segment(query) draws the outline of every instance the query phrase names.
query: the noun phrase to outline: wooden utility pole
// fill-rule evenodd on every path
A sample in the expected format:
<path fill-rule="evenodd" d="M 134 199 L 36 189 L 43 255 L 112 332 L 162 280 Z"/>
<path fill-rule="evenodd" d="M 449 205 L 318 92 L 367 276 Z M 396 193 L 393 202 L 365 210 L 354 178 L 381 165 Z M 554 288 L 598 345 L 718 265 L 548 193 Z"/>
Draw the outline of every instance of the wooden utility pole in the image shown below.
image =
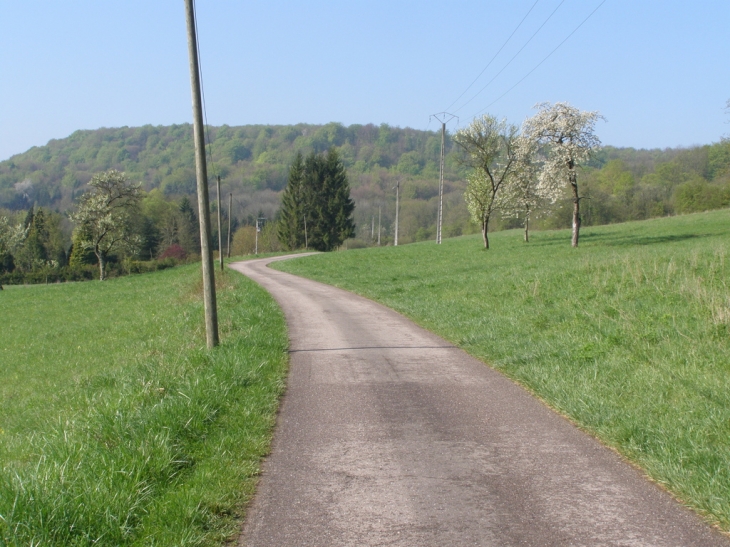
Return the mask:
<path fill-rule="evenodd" d="M 217 176 L 217 209 L 218 231 L 218 250 L 220 266 L 221 271 L 223 271 L 224 265 L 222 247 L 222 235 L 221 212 L 221 199 L 220 180 L 220 176 Z"/>
<path fill-rule="evenodd" d="M 264 217 L 260 217 L 256 219 L 256 225 L 255 246 L 255 255 L 258 255 L 258 235 L 261 230 L 260 226 L 262 226 L 263 222 L 265 219 Z"/>
<path fill-rule="evenodd" d="M 398 246 L 398 239 L 399 217 L 399 190 L 400 180 L 398 178 L 396 188 L 396 204 L 395 225 L 394 246 Z"/>
<path fill-rule="evenodd" d="M 445 146 L 445 141 L 446 123 L 457 116 L 444 112 L 430 116 L 441 122 L 442 126 L 441 139 L 440 168 L 439 189 L 439 199 L 437 223 L 437 244 L 441 244 L 442 240 L 443 207 L 444 172 Z"/>
<path fill-rule="evenodd" d="M 227 250 L 227 257 L 230 258 L 231 242 L 231 225 L 232 203 L 232 193 L 229 193 L 229 204 L 228 223 L 228 227 Z"/>
<path fill-rule="evenodd" d="M 379 211 L 378 230 L 378 246 L 382 245 L 381 244 L 381 218 L 382 206 L 379 206 Z"/>
<path fill-rule="evenodd" d="M 202 104 L 195 17 L 193 5 L 193 0 L 185 0 L 192 97 L 193 125 L 196 161 L 197 194 L 198 198 L 204 301 L 207 347 L 212 348 L 219 344 L 216 296 L 215 289 L 215 277 L 211 249 L 209 202 L 208 191 Z"/>

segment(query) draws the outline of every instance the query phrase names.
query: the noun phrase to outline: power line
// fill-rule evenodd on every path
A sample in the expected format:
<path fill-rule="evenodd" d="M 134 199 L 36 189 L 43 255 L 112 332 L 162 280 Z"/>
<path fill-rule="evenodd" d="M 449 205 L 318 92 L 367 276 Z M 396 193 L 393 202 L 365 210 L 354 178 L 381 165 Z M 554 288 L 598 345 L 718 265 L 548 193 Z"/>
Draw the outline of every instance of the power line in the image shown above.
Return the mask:
<path fill-rule="evenodd" d="M 205 120 L 204 127 L 205 134 L 208 142 L 208 153 L 214 176 L 217 176 L 218 172 L 217 167 L 213 160 L 212 151 L 212 142 L 210 138 L 209 125 L 207 117 L 207 113 L 205 97 L 203 76 L 201 56 L 200 52 L 199 41 L 196 42 L 198 58 L 198 66 L 202 100 L 204 120 Z M 194 23 L 195 25 L 195 31 L 196 35 L 199 35 L 197 23 L 197 13 L 195 0 L 193 0 L 193 10 L 195 17 Z"/>
<path fill-rule="evenodd" d="M 555 9 L 554 9 L 543 23 L 527 41 L 517 52 L 504 66 L 497 74 L 470 99 L 455 110 L 457 112 L 467 105 L 483 92 L 514 60 L 527 46 L 547 23 L 562 5 L 566 0 L 562 0 Z"/>
<path fill-rule="evenodd" d="M 213 144 L 210 136 L 209 123 L 207 117 L 207 111 L 205 98 L 203 74 L 202 67 L 199 40 L 196 43 L 198 58 L 198 65 L 204 121 L 204 132 L 208 142 L 207 150 L 214 177 L 216 178 L 216 185 L 217 191 L 216 198 L 218 238 L 218 248 L 219 260 L 221 271 L 223 271 L 224 265 L 222 248 L 221 203 L 221 178 L 217 166 L 214 161 L 212 150 Z M 193 0 L 194 22 L 196 35 L 199 35 L 197 23 L 197 17 L 195 1 Z"/>
<path fill-rule="evenodd" d="M 602 0 L 600 4 L 562 41 L 544 58 L 520 80 L 496 99 L 490 103 L 484 108 L 473 115 L 471 118 L 475 117 L 486 110 L 491 106 L 500 100 L 514 89 L 535 71 L 565 43 L 571 36 L 576 33 L 607 0 Z"/>
<path fill-rule="evenodd" d="M 446 112 L 447 111 L 458 102 L 461 98 L 476 82 L 488 68 L 511 39 L 520 27 L 525 20 L 533 10 L 539 1 L 540 0 L 536 0 L 535 2 L 510 35 L 480 73 L 458 97 L 446 108 Z"/>

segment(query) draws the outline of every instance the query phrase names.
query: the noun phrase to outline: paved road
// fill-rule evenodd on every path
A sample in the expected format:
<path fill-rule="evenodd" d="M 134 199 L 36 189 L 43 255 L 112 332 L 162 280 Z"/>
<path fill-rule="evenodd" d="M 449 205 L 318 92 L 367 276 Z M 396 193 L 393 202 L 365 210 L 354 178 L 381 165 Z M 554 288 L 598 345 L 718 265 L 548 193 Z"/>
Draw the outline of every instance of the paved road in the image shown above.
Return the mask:
<path fill-rule="evenodd" d="M 270 456 L 265 463 L 258 491 L 251 508 L 239 544 L 251 547 L 324 546 L 678 546 L 730 546 L 730 541 L 705 525 L 613 453 L 550 410 L 500 374 L 389 309 L 348 292 L 266 268 L 269 259 L 237 263 L 231 266 L 266 287 L 283 308 L 290 330 L 291 370 Z"/>

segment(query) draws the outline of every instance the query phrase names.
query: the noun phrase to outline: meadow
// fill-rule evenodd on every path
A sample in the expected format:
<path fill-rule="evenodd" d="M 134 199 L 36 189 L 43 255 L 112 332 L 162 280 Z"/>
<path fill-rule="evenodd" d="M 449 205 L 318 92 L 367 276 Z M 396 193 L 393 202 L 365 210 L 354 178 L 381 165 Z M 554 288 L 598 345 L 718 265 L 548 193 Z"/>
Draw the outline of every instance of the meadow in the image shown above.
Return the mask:
<path fill-rule="evenodd" d="M 479 235 L 448 239 L 439 246 L 432 242 L 325 254 L 276 263 L 276 268 L 345 288 L 385 304 L 458 345 L 522 385 L 559 412 L 643 469 L 645 473 L 711 522 L 730 532 L 730 267 L 730 210 L 583 229 L 579 249 L 571 249 L 569 231 L 534 232 L 527 244 L 518 230 L 490 234 L 492 249 L 483 251 Z"/>
<path fill-rule="evenodd" d="M 209 351 L 205 345 L 199 264 L 157 272 L 96 282 L 6 287 L 0 295 L 0 543 L 7 546 L 187 546 L 218 545 L 237 535 L 247 502 L 253 493 L 261 459 L 268 451 L 279 397 L 283 389 L 287 363 L 287 339 L 283 315 L 268 294 L 249 280 L 233 272 L 217 273 L 221 346 Z"/>

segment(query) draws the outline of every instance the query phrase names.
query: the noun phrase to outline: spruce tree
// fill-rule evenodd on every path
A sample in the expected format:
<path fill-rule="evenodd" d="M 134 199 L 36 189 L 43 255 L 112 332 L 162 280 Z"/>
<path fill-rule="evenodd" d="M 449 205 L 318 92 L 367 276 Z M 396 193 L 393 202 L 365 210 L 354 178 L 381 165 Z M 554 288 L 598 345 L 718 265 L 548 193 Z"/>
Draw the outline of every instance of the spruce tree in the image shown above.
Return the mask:
<path fill-rule="evenodd" d="M 354 203 L 350 197 L 350 189 L 345 168 L 335 149 L 331 147 L 326 156 L 321 157 L 324 174 L 320 201 L 322 204 L 323 212 L 321 224 L 321 234 L 323 250 L 332 250 L 337 248 L 348 238 L 354 235 L 355 227 L 352 217 L 354 209 Z"/>
<path fill-rule="evenodd" d="M 41 207 L 36 210 L 31 206 L 25 218 L 24 225 L 28 231 L 23 245 L 15 257 L 16 261 L 15 264 L 23 270 L 27 272 L 33 271 L 36 267 L 40 267 L 48 258 L 47 246 L 48 238 L 48 232 L 46 224 L 45 215 Z"/>
<path fill-rule="evenodd" d="M 340 246 L 344 240 L 354 235 L 354 223 L 352 219 L 354 204 L 350 197 L 350 189 L 345 168 L 335 149 L 331 148 L 326 154 L 312 154 L 306 159 L 304 179 L 305 193 L 305 205 L 308 222 L 311 216 L 311 227 L 308 231 L 310 247 L 322 251 L 331 251 Z"/>
<path fill-rule="evenodd" d="M 304 162 L 301 153 L 297 153 L 294 161 L 289 170 L 288 183 L 283 193 L 277 232 L 279 239 L 286 250 L 293 250 L 303 247 L 305 243 L 304 222 L 304 188 L 303 184 L 304 174 Z"/>
<path fill-rule="evenodd" d="M 354 204 L 350 197 L 350 189 L 345 168 L 336 151 L 333 147 L 325 154 L 312 153 L 303 161 L 299 153 L 290 169 L 289 183 L 284 193 L 278 234 L 283 245 L 289 249 L 301 248 L 305 243 L 305 221 L 308 246 L 320 251 L 330 251 L 336 249 L 348 238 L 353 236 L 355 227 L 352 217 Z"/>
<path fill-rule="evenodd" d="M 325 175 L 322 157 L 313 152 L 304 160 L 302 208 L 307 224 L 308 247 L 321 251 L 329 250 L 324 245 L 322 235 L 324 220 L 326 213 L 323 201 L 324 197 L 323 186 Z"/>
<path fill-rule="evenodd" d="M 68 264 L 73 268 L 83 267 L 83 265 L 95 265 L 98 261 L 93 249 L 83 247 L 83 241 L 87 240 L 91 237 L 88 233 L 84 233 L 84 226 L 79 226 L 74 230 L 72 240 L 72 245 L 69 251 Z"/>
<path fill-rule="evenodd" d="M 148 217 L 143 217 L 140 229 L 140 235 L 141 241 L 139 253 L 142 260 L 151 260 L 155 258 L 158 253 L 158 248 L 161 242 L 161 235 L 159 230 L 152 219 Z"/>
<path fill-rule="evenodd" d="M 198 220 L 192 205 L 188 197 L 184 196 L 181 200 L 179 207 L 180 223 L 178 229 L 178 241 L 188 254 L 192 253 L 196 254 L 200 254 L 200 233 Z"/>

